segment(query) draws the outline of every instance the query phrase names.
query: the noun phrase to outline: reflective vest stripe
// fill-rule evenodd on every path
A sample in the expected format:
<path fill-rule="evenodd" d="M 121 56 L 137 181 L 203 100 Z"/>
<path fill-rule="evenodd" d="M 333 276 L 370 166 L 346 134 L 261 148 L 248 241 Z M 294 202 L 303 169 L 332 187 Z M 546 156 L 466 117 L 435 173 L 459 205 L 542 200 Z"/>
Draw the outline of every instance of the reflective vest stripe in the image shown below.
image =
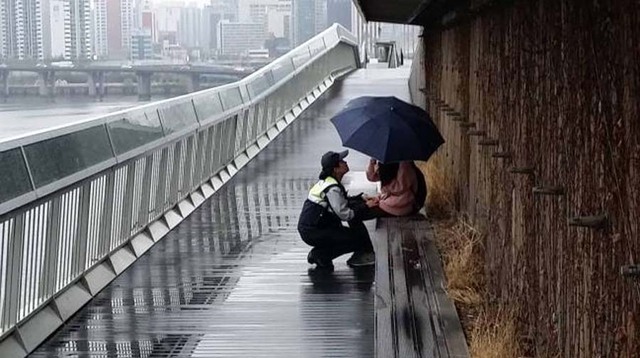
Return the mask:
<path fill-rule="evenodd" d="M 338 181 L 331 177 L 327 177 L 326 179 L 318 181 L 311 189 L 308 195 L 307 199 L 314 203 L 321 205 L 326 208 L 327 204 L 325 198 L 327 189 L 333 186 L 339 185 Z"/>

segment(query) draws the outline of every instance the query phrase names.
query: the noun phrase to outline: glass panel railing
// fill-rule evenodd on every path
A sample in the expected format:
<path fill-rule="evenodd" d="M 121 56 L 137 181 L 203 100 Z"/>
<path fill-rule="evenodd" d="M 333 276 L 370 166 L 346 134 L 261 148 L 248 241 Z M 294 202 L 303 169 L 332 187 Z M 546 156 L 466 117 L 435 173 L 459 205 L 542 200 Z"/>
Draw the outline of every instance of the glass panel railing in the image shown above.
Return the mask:
<path fill-rule="evenodd" d="M 0 180 L 0 203 L 16 198 L 32 190 L 29 175 L 20 148 L 16 148 L 4 152 L 0 152 Z"/>
<path fill-rule="evenodd" d="M 209 92 L 205 95 L 196 96 L 193 100 L 195 109 L 197 114 L 198 120 L 202 123 L 210 120 L 224 111 L 218 92 Z"/>
<path fill-rule="evenodd" d="M 310 56 L 309 52 L 308 47 L 304 46 L 303 48 L 300 48 L 296 50 L 292 54 L 291 53 L 293 64 L 297 70 L 298 69 L 308 62 L 310 60 Z"/>
<path fill-rule="evenodd" d="M 160 119 L 166 135 L 168 135 L 192 129 L 197 126 L 198 122 L 195 113 L 193 104 L 191 100 L 183 100 L 180 102 L 173 102 L 159 108 L 158 111 L 160 115 Z"/>
<path fill-rule="evenodd" d="M 242 98 L 239 87 L 232 87 L 227 89 L 220 92 L 220 96 L 222 101 L 222 103 L 224 110 L 228 110 L 236 107 L 243 104 Z"/>
<path fill-rule="evenodd" d="M 139 147 L 153 142 L 164 137 L 163 129 L 158 115 L 156 110 L 151 110 L 146 113 L 143 111 L 128 113 L 122 118 L 111 122 L 107 124 L 116 154 L 120 155 Z"/>
<path fill-rule="evenodd" d="M 271 87 L 273 83 L 270 72 L 265 72 L 258 76 L 253 78 L 251 82 L 247 84 L 247 88 L 252 99 L 254 99 Z"/>
<path fill-rule="evenodd" d="M 294 72 L 294 67 L 292 62 L 287 58 L 287 59 L 274 64 L 271 70 L 274 83 L 276 83 L 283 79 L 290 74 Z"/>
<path fill-rule="evenodd" d="M 105 125 L 100 125 L 43 141 L 31 144 L 24 147 L 26 158 L 32 173 L 35 186 L 39 188 L 110 159 L 114 157 L 111 148 Z"/>

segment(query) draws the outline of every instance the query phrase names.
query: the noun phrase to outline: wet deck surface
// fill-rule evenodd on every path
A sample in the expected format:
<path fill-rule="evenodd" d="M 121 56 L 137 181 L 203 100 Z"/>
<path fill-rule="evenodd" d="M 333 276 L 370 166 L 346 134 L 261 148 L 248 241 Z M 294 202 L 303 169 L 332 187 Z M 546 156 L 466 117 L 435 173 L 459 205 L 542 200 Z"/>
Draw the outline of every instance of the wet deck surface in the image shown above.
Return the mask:
<path fill-rule="evenodd" d="M 228 183 L 95 298 L 34 353 L 33 357 L 306 357 L 374 357 L 374 269 L 354 270 L 345 266 L 346 255 L 334 261 L 336 268 L 333 273 L 314 272 L 306 262 L 308 247 L 300 240 L 296 230 L 298 213 L 310 187 L 317 178 L 320 156 L 327 150 L 341 149 L 339 138 L 329 120 L 351 98 L 366 94 L 393 95 L 406 99 L 408 95 L 406 80 L 408 69 L 398 70 L 362 70 L 353 74 L 342 83 L 338 83 Z M 353 152 L 347 159 L 352 170 L 364 170 L 368 158 Z"/>

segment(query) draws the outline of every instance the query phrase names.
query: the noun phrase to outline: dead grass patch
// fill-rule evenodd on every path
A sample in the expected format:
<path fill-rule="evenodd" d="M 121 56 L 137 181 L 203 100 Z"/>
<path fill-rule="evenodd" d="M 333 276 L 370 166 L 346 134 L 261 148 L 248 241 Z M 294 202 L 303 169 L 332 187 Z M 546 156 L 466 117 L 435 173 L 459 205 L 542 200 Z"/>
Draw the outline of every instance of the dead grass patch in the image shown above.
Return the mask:
<path fill-rule="evenodd" d="M 438 246 L 441 255 L 447 283 L 447 292 L 456 305 L 467 339 L 471 357 L 476 358 L 513 358 L 520 357 L 521 353 L 517 330 L 515 310 L 496 304 L 489 303 L 484 270 L 484 258 L 483 235 L 475 229 L 466 217 L 459 215 L 453 215 L 449 218 L 434 221 Z"/>
<path fill-rule="evenodd" d="M 425 175 L 428 192 L 426 205 L 428 217 L 432 219 L 436 235 L 436 243 L 440 252 L 447 281 L 447 292 L 455 304 L 469 345 L 471 358 L 516 358 L 522 356 L 516 322 L 516 310 L 510 307 L 489 303 L 484 268 L 484 237 L 465 216 L 454 212 L 454 197 L 455 191 L 454 182 L 447 173 L 440 155 L 435 155 L 427 162 L 415 162 Z"/>
<path fill-rule="evenodd" d="M 454 207 L 453 199 L 454 197 L 454 182 L 443 168 L 444 166 L 440 155 L 436 154 L 426 162 L 416 162 L 416 164 L 421 170 L 425 176 L 427 187 L 427 199 L 426 204 L 427 212 L 430 217 L 437 218 L 448 217 L 451 213 Z"/>
<path fill-rule="evenodd" d="M 441 256 L 447 282 L 447 292 L 454 301 L 458 309 L 463 325 L 468 337 L 471 327 L 470 323 L 474 320 L 482 306 L 485 298 L 485 288 L 482 235 L 462 216 L 453 216 L 448 219 L 438 220 L 434 223 L 437 237 L 437 243 Z"/>
<path fill-rule="evenodd" d="M 516 322 L 516 315 L 513 310 L 500 306 L 492 309 L 485 306 L 475 320 L 471 333 L 469 343 L 470 355 L 474 358 L 514 358 L 521 357 L 522 353 L 519 344 L 518 334 Z"/>

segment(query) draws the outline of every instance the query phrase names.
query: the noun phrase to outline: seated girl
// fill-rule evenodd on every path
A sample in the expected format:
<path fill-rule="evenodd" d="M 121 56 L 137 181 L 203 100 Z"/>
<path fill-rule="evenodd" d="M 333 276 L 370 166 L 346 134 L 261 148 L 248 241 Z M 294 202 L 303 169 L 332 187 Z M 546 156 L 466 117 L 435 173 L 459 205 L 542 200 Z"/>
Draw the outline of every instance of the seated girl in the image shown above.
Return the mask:
<path fill-rule="evenodd" d="M 383 164 L 371 158 L 366 171 L 367 179 L 373 182 L 381 181 L 381 187 L 380 192 L 377 196 L 366 199 L 376 205 L 372 207 L 368 216 L 378 217 L 391 216 L 405 216 L 417 213 L 423 207 L 426 194 L 426 186 L 422 174 L 412 161 L 405 161 L 398 163 L 393 163 Z"/>

